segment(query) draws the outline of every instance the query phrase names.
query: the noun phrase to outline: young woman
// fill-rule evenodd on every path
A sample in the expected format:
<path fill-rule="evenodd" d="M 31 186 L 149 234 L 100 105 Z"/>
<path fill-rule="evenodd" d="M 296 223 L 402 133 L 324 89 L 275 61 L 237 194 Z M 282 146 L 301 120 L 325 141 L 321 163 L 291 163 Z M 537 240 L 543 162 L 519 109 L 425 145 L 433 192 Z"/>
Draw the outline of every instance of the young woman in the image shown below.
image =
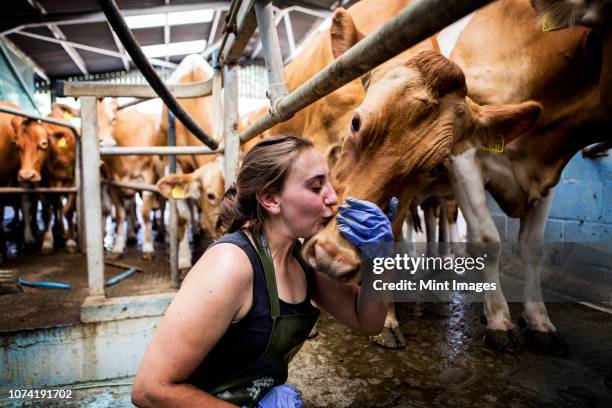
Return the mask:
<path fill-rule="evenodd" d="M 325 158 L 305 139 L 289 136 L 264 139 L 250 150 L 245 157 L 235 185 L 225 193 L 220 207 L 219 229 L 226 234 L 209 247 L 187 276 L 156 331 L 139 368 L 132 390 L 132 400 L 136 406 L 199 407 L 257 406 L 262 407 L 300 407 L 300 393 L 293 387 L 282 385 L 286 380 L 288 363 L 305 341 L 320 312 L 310 304 L 311 299 L 341 322 L 362 333 L 372 335 L 381 332 L 387 308 L 387 303 L 361 301 L 359 285 L 339 283 L 312 269 L 301 259 L 299 238 L 309 238 L 319 231 L 334 215 L 333 207 L 339 202 L 330 180 Z M 342 233 L 355 244 L 394 241 L 389 220 L 375 204 L 349 198 L 346 206 L 339 206 L 344 217 L 339 217 Z"/>

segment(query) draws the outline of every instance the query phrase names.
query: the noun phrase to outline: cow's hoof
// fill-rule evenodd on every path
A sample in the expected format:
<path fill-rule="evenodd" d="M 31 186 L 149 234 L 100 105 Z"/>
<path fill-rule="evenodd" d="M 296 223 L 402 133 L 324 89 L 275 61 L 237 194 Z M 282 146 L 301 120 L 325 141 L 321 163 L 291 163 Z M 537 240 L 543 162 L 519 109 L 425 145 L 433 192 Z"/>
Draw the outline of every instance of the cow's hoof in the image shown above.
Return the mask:
<path fill-rule="evenodd" d="M 158 231 L 154 238 L 155 242 L 162 243 L 166 242 L 165 241 L 165 234 L 161 232 Z"/>
<path fill-rule="evenodd" d="M 392 349 L 400 349 L 405 348 L 407 344 L 405 339 L 403 335 L 399 329 L 399 327 L 393 328 L 384 327 L 382 332 L 379 334 L 374 336 L 370 336 L 370 341 L 375 344 L 385 348 Z"/>
<path fill-rule="evenodd" d="M 509 330 L 495 330 L 487 329 L 484 338 L 484 343 L 489 348 L 498 351 L 510 353 L 518 353 L 523 351 L 525 347 L 525 341 L 518 328 L 514 328 Z"/>
<path fill-rule="evenodd" d="M 529 346 L 540 352 L 548 355 L 561 356 L 569 356 L 569 347 L 562 337 L 556 332 L 544 332 L 528 330 L 525 333 L 526 340 Z"/>
<path fill-rule="evenodd" d="M 312 339 L 318 336 L 319 332 L 317 325 L 318 324 L 315 324 L 308 335 L 308 339 Z"/>
<path fill-rule="evenodd" d="M 123 252 L 110 252 L 109 254 L 108 252 L 107 258 L 112 261 L 117 260 L 123 257 Z"/>
<path fill-rule="evenodd" d="M 43 246 L 41 249 L 41 255 L 45 255 L 44 256 L 53 254 L 54 253 L 54 249 L 53 246 Z"/>
<path fill-rule="evenodd" d="M 142 259 L 145 260 L 149 260 L 153 259 L 153 252 L 143 252 L 142 255 Z"/>
<path fill-rule="evenodd" d="M 66 241 L 65 247 L 68 253 L 76 253 L 78 249 L 78 246 L 75 240 L 69 239 L 71 240 Z"/>
<path fill-rule="evenodd" d="M 126 242 L 127 245 L 136 245 L 137 243 L 137 238 L 134 236 L 128 236 Z"/>

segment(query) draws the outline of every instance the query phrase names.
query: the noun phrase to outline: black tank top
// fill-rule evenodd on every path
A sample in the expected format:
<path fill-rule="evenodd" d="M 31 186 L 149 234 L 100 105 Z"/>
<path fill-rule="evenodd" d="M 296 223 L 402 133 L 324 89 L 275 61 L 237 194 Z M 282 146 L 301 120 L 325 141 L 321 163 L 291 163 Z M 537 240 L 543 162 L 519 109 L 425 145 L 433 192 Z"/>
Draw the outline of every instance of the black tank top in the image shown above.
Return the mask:
<path fill-rule="evenodd" d="M 262 262 L 256 250 L 245 233 L 240 230 L 226 235 L 214 242 L 211 246 L 221 243 L 231 243 L 241 248 L 249 258 L 253 271 L 253 296 L 252 305 L 248 313 L 239 321 L 230 325 L 225 333 L 204 359 L 200 365 L 191 375 L 187 382 L 205 391 L 213 388 L 233 375 L 249 366 L 262 355 L 265 350 L 272 331 L 272 321 L 268 294 Z M 282 315 L 307 313 L 311 309 L 310 300 L 313 288 L 313 271 L 309 269 L 304 271 L 307 279 L 307 295 L 305 301 L 297 304 L 290 304 L 279 299 L 280 311 Z"/>

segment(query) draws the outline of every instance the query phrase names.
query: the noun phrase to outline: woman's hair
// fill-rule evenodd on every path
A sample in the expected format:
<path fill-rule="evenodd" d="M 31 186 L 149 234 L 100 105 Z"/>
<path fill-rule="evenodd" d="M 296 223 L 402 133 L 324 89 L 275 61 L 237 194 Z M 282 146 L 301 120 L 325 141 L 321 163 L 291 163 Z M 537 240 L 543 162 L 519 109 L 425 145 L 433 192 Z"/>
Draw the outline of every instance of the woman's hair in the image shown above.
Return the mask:
<path fill-rule="evenodd" d="M 219 215 L 216 226 L 216 231 L 221 235 L 233 232 L 248 224 L 255 234 L 260 234 L 265 216 L 265 211 L 256 199 L 256 194 L 279 193 L 283 190 L 285 182 L 298 155 L 303 151 L 314 146 L 309 140 L 294 136 L 279 136 L 267 138 L 256 144 L 245 156 L 239 171 L 236 182 L 225 192 L 219 207 Z"/>

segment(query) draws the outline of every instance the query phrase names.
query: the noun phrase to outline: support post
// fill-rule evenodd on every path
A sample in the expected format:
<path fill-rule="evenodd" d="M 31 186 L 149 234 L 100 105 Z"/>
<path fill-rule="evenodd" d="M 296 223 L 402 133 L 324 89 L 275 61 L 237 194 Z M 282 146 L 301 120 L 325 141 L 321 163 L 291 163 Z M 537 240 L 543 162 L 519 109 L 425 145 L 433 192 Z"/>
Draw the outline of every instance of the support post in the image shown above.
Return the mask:
<path fill-rule="evenodd" d="M 281 51 L 277 32 L 273 14 L 273 7 L 271 3 L 262 4 L 259 0 L 255 5 L 256 16 L 261 36 L 261 41 L 264 52 L 264 56 L 269 80 L 269 87 L 266 93 L 271 103 L 271 111 L 276 112 L 277 108 L 276 103 L 279 99 L 287 94 L 287 87 L 284 75 L 284 70 Z"/>
<path fill-rule="evenodd" d="M 97 128 L 96 97 L 83 97 L 81 101 L 82 135 L 82 187 L 83 197 L 87 197 L 87 205 L 83 206 L 86 227 L 87 264 L 89 291 L 89 296 L 104 296 L 104 259 L 102 229 L 98 228 L 102 216 L 101 211 L 100 164 L 99 144 Z"/>
<path fill-rule="evenodd" d="M 180 280 L 178 262 L 178 251 L 179 247 L 178 230 L 178 223 L 177 202 L 174 198 L 169 200 L 170 208 L 170 261 L 171 283 L 171 287 L 177 289 L 180 287 Z M 174 116 L 170 110 L 167 109 L 168 117 L 167 146 L 176 146 L 175 121 Z M 176 156 L 170 156 L 168 164 L 170 174 L 171 173 L 176 173 Z"/>
<path fill-rule="evenodd" d="M 225 187 L 226 191 L 235 181 L 238 173 L 240 148 L 240 142 L 237 131 L 238 131 L 238 78 L 240 66 L 236 65 L 224 65 L 224 124 L 223 128 L 225 147 L 225 169 Z"/>

